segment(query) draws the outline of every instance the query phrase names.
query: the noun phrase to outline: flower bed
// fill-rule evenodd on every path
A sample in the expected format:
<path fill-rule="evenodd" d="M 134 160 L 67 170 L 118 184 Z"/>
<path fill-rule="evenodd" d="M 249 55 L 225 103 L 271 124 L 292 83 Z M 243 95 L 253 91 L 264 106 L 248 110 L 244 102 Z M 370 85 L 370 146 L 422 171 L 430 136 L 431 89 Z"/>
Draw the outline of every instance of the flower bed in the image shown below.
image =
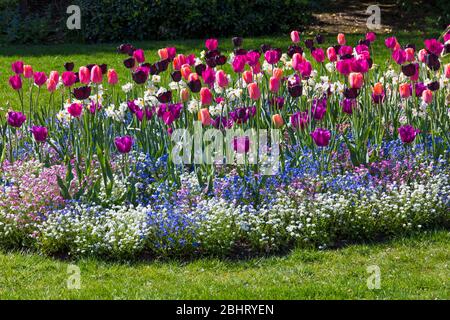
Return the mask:
<path fill-rule="evenodd" d="M 81 66 L 76 73 L 72 62 L 65 63 L 65 72 L 37 72 L 20 61 L 13 63 L 9 84 L 18 94 L 21 104 L 0 118 L 0 189 L 0 246 L 33 248 L 48 254 L 94 255 L 131 258 L 145 253 L 158 256 L 231 255 L 268 253 L 286 250 L 295 246 L 313 246 L 324 248 L 347 242 L 371 240 L 448 225 L 450 202 L 449 131 L 450 64 L 445 64 L 446 55 L 450 50 L 450 31 L 445 32 L 440 39 L 424 40 L 425 49 L 400 44 L 393 36 L 384 40 L 391 53 L 393 65 L 378 66 L 372 63 L 375 34 L 369 33 L 353 47 L 347 44 L 343 34 L 338 35 L 337 44 L 324 50 L 322 36 L 304 40 L 304 49 L 300 44 L 300 34 L 293 30 L 291 37 L 293 43 L 286 52 L 266 45 L 254 50 L 243 49 L 241 38 L 232 38 L 236 49 L 228 56 L 219 51 L 217 39 L 208 39 L 200 56 L 177 54 L 175 47 L 159 49 L 160 60 L 147 63 L 144 51 L 125 43 L 117 51 L 125 55 L 124 66 L 129 69 L 129 79 L 119 84 L 118 72 L 99 64 Z M 50 99 L 40 97 L 42 91 L 48 91 Z"/>

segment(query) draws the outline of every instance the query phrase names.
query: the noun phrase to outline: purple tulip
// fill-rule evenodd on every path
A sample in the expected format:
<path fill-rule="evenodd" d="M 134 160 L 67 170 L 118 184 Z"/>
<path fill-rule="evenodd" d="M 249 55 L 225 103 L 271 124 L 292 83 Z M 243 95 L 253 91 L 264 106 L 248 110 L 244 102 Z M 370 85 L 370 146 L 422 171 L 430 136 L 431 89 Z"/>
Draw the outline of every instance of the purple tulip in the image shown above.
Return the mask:
<path fill-rule="evenodd" d="M 40 126 L 33 126 L 31 129 L 32 135 L 33 133 L 34 139 L 38 142 L 45 142 L 48 136 L 48 130 L 46 127 Z"/>
<path fill-rule="evenodd" d="M 279 55 L 279 51 L 275 50 L 276 49 L 273 49 L 266 51 L 264 55 L 266 61 L 270 64 L 274 65 L 274 64 L 278 63 L 279 60 L 281 56 Z"/>
<path fill-rule="evenodd" d="M 83 87 L 75 88 L 73 92 L 74 95 L 76 99 L 80 100 L 84 100 L 88 99 L 91 94 L 91 87 L 87 86 L 85 86 Z"/>
<path fill-rule="evenodd" d="M 248 136 L 243 136 L 245 137 L 234 137 L 232 142 L 234 151 L 238 153 L 243 154 L 248 152 L 250 148 L 250 140 Z"/>
<path fill-rule="evenodd" d="M 322 147 L 328 146 L 331 136 L 330 131 L 321 128 L 317 128 L 312 132 L 310 134 L 313 140 L 317 146 Z"/>
<path fill-rule="evenodd" d="M 18 74 L 23 74 L 24 70 L 24 65 L 23 61 L 19 61 L 21 60 L 14 62 L 13 61 L 12 66 L 11 64 L 12 70 L 15 74 L 20 75 Z"/>
<path fill-rule="evenodd" d="M 25 121 L 26 121 L 26 117 L 23 113 L 19 112 L 9 111 L 7 115 L 7 121 L 9 125 L 16 128 L 20 128 Z"/>
<path fill-rule="evenodd" d="M 39 87 L 46 83 L 47 79 L 47 77 L 45 73 L 43 72 L 35 72 L 34 75 L 34 83 Z"/>
<path fill-rule="evenodd" d="M 158 101 L 161 103 L 167 103 L 171 101 L 172 99 L 172 92 L 170 91 L 166 91 L 162 93 L 160 93 L 157 97 Z"/>
<path fill-rule="evenodd" d="M 409 143 L 413 142 L 418 132 L 419 134 L 420 130 L 414 128 L 413 126 L 409 125 L 405 125 L 397 129 L 400 136 L 401 141 L 404 143 Z"/>
<path fill-rule="evenodd" d="M 309 121 L 309 117 L 307 112 L 299 112 L 292 114 L 290 118 L 290 122 L 293 128 L 297 129 L 299 128 L 303 130 L 307 125 Z"/>
<path fill-rule="evenodd" d="M 323 98 L 319 99 L 314 99 L 312 103 L 311 112 L 312 113 L 315 120 L 322 120 L 327 110 L 327 102 L 326 98 Z"/>
<path fill-rule="evenodd" d="M 12 89 L 17 91 L 21 89 L 22 89 L 22 80 L 20 76 L 21 75 L 16 74 L 16 75 L 10 77 L 9 82 L 9 83 L 12 88 Z"/>
<path fill-rule="evenodd" d="M 356 107 L 357 103 L 356 99 L 350 99 L 346 98 L 341 102 L 342 110 L 343 112 L 350 115 L 353 113 L 353 109 Z"/>
<path fill-rule="evenodd" d="M 130 136 L 125 136 L 123 137 L 119 137 L 115 138 L 115 145 L 118 151 L 123 154 L 128 153 L 130 152 L 133 145 L 133 138 Z"/>

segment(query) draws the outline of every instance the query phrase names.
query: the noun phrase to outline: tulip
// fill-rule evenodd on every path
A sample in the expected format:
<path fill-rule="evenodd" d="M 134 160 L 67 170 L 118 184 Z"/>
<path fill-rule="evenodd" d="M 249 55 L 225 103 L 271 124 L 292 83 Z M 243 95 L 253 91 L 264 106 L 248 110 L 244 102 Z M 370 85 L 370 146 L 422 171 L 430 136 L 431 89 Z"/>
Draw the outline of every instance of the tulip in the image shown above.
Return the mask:
<path fill-rule="evenodd" d="M 190 65 L 186 64 L 184 64 L 181 68 L 181 73 L 183 77 L 183 78 L 187 80 L 190 74 L 192 73 Z"/>
<path fill-rule="evenodd" d="M 424 43 L 426 48 L 429 52 L 434 54 L 437 56 L 439 56 L 442 52 L 444 50 L 444 46 L 442 43 L 435 39 L 428 39 L 424 41 Z"/>
<path fill-rule="evenodd" d="M 91 94 L 91 87 L 87 86 L 82 86 L 84 87 L 75 88 L 73 93 L 76 99 L 79 100 L 84 100 L 88 99 Z"/>
<path fill-rule="evenodd" d="M 394 37 L 390 37 L 385 39 L 385 43 L 386 47 L 390 49 L 394 49 L 398 43 L 396 38 Z"/>
<path fill-rule="evenodd" d="M 275 128 L 281 128 L 284 124 L 284 122 L 282 116 L 279 114 L 274 114 L 272 117 L 272 122 Z"/>
<path fill-rule="evenodd" d="M 170 91 L 166 91 L 157 95 L 157 98 L 160 103 L 169 103 L 172 99 L 172 92 Z"/>
<path fill-rule="evenodd" d="M 202 125 L 205 126 L 209 126 L 212 122 L 210 114 L 208 108 L 203 108 L 199 110 L 198 116 L 198 120 L 201 121 Z"/>
<path fill-rule="evenodd" d="M 252 83 L 248 84 L 247 88 L 249 96 L 252 100 L 256 100 L 260 99 L 261 95 L 261 93 L 257 83 Z"/>
<path fill-rule="evenodd" d="M 39 87 L 46 83 L 47 79 L 47 77 L 44 72 L 38 72 L 34 73 L 34 83 Z"/>
<path fill-rule="evenodd" d="M 276 78 L 281 81 L 281 80 L 283 76 L 283 70 L 280 68 L 274 68 L 272 72 L 272 76 Z"/>
<path fill-rule="evenodd" d="M 11 66 L 14 73 L 18 75 L 19 74 L 23 74 L 24 72 L 24 65 L 23 61 L 18 60 L 20 61 L 13 62 Z"/>
<path fill-rule="evenodd" d="M 259 74 L 261 71 L 261 65 L 259 61 L 257 64 L 251 67 L 253 75 L 254 74 Z"/>
<path fill-rule="evenodd" d="M 447 79 L 450 79 L 450 63 L 449 63 L 445 65 L 444 70 L 445 75 Z"/>
<path fill-rule="evenodd" d="M 234 137 L 232 142 L 234 151 L 238 153 L 243 154 L 248 152 L 250 148 L 250 140 L 248 136 L 244 136 L 246 137 Z"/>
<path fill-rule="evenodd" d="M 32 77 L 33 77 L 33 69 L 31 65 L 24 65 L 23 70 L 24 68 L 24 77 L 28 79 Z"/>
<path fill-rule="evenodd" d="M 312 132 L 310 134 L 314 142 L 317 146 L 322 147 L 328 146 L 331 136 L 330 131 L 321 128 L 317 128 Z"/>
<path fill-rule="evenodd" d="M 181 71 L 177 70 L 175 70 L 171 73 L 171 77 L 174 82 L 180 82 L 182 78 L 182 76 Z"/>
<path fill-rule="evenodd" d="M 336 64 L 336 70 L 343 75 L 348 75 L 351 71 L 351 61 L 347 60 L 338 60 Z"/>
<path fill-rule="evenodd" d="M 232 64 L 233 71 L 236 73 L 242 73 L 244 70 L 246 62 L 246 56 L 242 55 L 238 55 L 234 57 Z"/>
<path fill-rule="evenodd" d="M 216 50 L 218 47 L 218 40 L 216 39 L 207 39 L 205 42 L 205 47 L 210 51 Z"/>
<path fill-rule="evenodd" d="M 310 62 L 306 60 L 305 60 L 299 64 L 299 71 L 303 78 L 309 77 L 312 71 L 312 67 Z"/>
<path fill-rule="evenodd" d="M 110 85 L 114 85 L 118 83 L 118 75 L 115 69 L 109 69 L 107 73 L 107 76 L 108 82 Z"/>
<path fill-rule="evenodd" d="M 292 42 L 297 44 L 298 43 L 300 42 L 300 36 L 298 31 L 295 30 L 291 32 L 290 35 Z"/>
<path fill-rule="evenodd" d="M 360 89 L 363 85 L 364 79 L 362 74 L 360 73 L 351 72 L 348 76 L 349 83 L 351 88 L 353 88 Z"/>
<path fill-rule="evenodd" d="M 73 62 L 66 62 L 64 65 L 65 70 L 68 71 L 73 71 L 74 67 L 75 66 Z"/>
<path fill-rule="evenodd" d="M 321 63 L 325 60 L 325 56 L 324 52 L 322 48 L 317 48 L 311 52 L 312 57 L 319 63 Z"/>
<path fill-rule="evenodd" d="M 9 82 L 9 83 L 12 88 L 12 89 L 17 91 L 21 89 L 22 87 L 22 80 L 20 76 L 21 75 L 16 74 L 16 75 L 10 77 Z"/>
<path fill-rule="evenodd" d="M 210 105 L 212 101 L 213 97 L 211 92 L 209 88 L 203 87 L 200 91 L 200 100 L 202 105 Z"/>
<path fill-rule="evenodd" d="M 349 60 L 350 62 L 350 68 L 352 72 L 357 72 L 364 73 L 368 72 L 369 68 L 369 64 L 368 60 L 364 59 L 355 59 Z"/>
<path fill-rule="evenodd" d="M 418 54 L 418 58 L 420 62 L 425 63 L 426 61 L 426 57 L 428 53 L 427 52 L 425 49 L 421 49 Z"/>
<path fill-rule="evenodd" d="M 143 63 L 145 62 L 145 58 L 144 51 L 142 49 L 138 49 L 133 52 L 133 56 L 138 63 Z"/>
<path fill-rule="evenodd" d="M 59 81 L 59 75 L 58 71 L 51 71 L 49 75 L 49 79 L 53 80 L 56 83 L 60 82 Z"/>
<path fill-rule="evenodd" d="M 319 34 L 318 33 L 315 37 L 316 42 L 319 44 L 323 44 L 325 41 L 325 37 L 323 35 Z"/>
<path fill-rule="evenodd" d="M 81 104 L 77 103 L 72 103 L 67 109 L 68 112 L 72 117 L 76 118 L 80 117 L 82 112 L 82 108 L 83 108 Z"/>
<path fill-rule="evenodd" d="M 77 79 L 76 74 L 71 71 L 64 71 L 62 75 L 62 80 L 65 87 L 70 87 L 75 84 L 75 83 Z"/>
<path fill-rule="evenodd" d="M 327 50 L 327 57 L 330 62 L 334 62 L 338 59 L 337 58 L 336 52 L 334 47 L 329 47 Z"/>
<path fill-rule="evenodd" d="M 269 81 L 269 90 L 274 93 L 278 92 L 280 88 L 280 80 L 277 78 L 272 76 Z"/>
<path fill-rule="evenodd" d="M 133 69 L 135 67 L 136 61 L 133 57 L 132 57 L 125 59 L 123 62 L 124 66 L 128 69 Z"/>
<path fill-rule="evenodd" d="M 33 126 L 31 129 L 32 135 L 33 133 L 34 139 L 38 142 L 45 142 L 48 136 L 48 130 L 46 127 L 40 126 Z"/>
<path fill-rule="evenodd" d="M 190 89 L 193 93 L 196 93 L 200 91 L 201 89 L 201 82 L 198 78 L 192 77 L 191 76 L 195 74 L 191 74 L 189 78 L 191 78 L 191 80 L 189 80 L 187 84 Z"/>
<path fill-rule="evenodd" d="M 163 59 L 168 59 L 168 57 L 169 57 L 167 48 L 163 48 L 158 50 L 158 54 L 160 58 L 160 59 L 165 60 Z"/>
<path fill-rule="evenodd" d="M 356 99 L 350 99 L 346 98 L 341 102 L 342 110 L 343 112 L 350 115 L 353 113 L 353 109 L 357 106 L 357 103 Z"/>
<path fill-rule="evenodd" d="M 123 154 L 128 153 L 130 152 L 134 142 L 132 137 L 130 136 L 125 136 L 123 137 L 116 137 L 114 141 L 116 147 L 119 152 Z"/>
<path fill-rule="evenodd" d="M 300 47 L 296 45 L 290 45 L 288 48 L 287 52 L 288 56 L 292 58 L 295 53 L 303 54 L 303 49 Z"/>
<path fill-rule="evenodd" d="M 413 48 L 407 48 L 406 47 L 405 52 L 406 61 L 410 62 L 414 61 L 415 57 L 415 52 Z"/>
<path fill-rule="evenodd" d="M 174 47 L 167 47 L 167 49 L 168 59 L 172 61 L 175 58 L 176 54 L 176 48 Z"/>
<path fill-rule="evenodd" d="M 255 66 L 259 61 L 260 57 L 260 53 L 257 51 L 251 51 L 246 54 L 247 62 L 250 66 Z"/>
<path fill-rule="evenodd" d="M 47 81 L 47 89 L 49 92 L 53 92 L 55 91 L 57 86 L 57 82 L 56 82 L 51 78 L 50 77 Z"/>
<path fill-rule="evenodd" d="M 229 82 L 226 74 L 223 70 L 219 70 L 216 74 L 216 81 L 218 86 L 222 88 L 223 88 L 227 87 Z"/>
<path fill-rule="evenodd" d="M 344 45 L 339 48 L 339 52 L 338 52 L 340 56 L 345 56 L 349 55 L 351 56 L 353 52 L 353 48 L 350 46 L 349 46 Z"/>
<path fill-rule="evenodd" d="M 20 128 L 25 121 L 26 121 L 26 117 L 23 113 L 19 112 L 9 111 L 7 114 L 7 123 L 11 126 L 16 128 Z"/>
<path fill-rule="evenodd" d="M 299 128 L 303 130 L 307 125 L 309 121 L 309 117 L 307 112 L 299 112 L 292 114 L 290 118 L 290 122 L 293 128 L 297 129 Z"/>
<path fill-rule="evenodd" d="M 337 36 L 337 40 L 338 44 L 342 46 L 346 44 L 345 34 L 341 33 L 340 32 Z"/>
<path fill-rule="evenodd" d="M 148 73 L 145 69 L 141 68 L 137 68 L 135 72 L 132 73 L 132 78 L 136 83 L 137 84 L 144 84 L 148 79 L 149 74 Z"/>
<path fill-rule="evenodd" d="M 189 101 L 189 95 L 190 97 L 189 90 L 185 88 L 183 88 L 182 90 L 181 88 L 180 95 L 180 100 L 185 103 L 185 102 Z"/>
<path fill-rule="evenodd" d="M 311 108 L 311 115 L 312 113 L 314 119 L 319 121 L 323 119 L 327 110 L 327 102 L 326 98 L 321 98 L 323 99 L 313 99 L 312 105 Z"/>
<path fill-rule="evenodd" d="M 295 53 L 292 58 L 292 66 L 294 70 L 299 71 L 300 71 L 300 64 L 305 60 L 301 54 L 297 53 Z"/>
<path fill-rule="evenodd" d="M 379 82 L 375 84 L 373 88 L 373 94 L 377 96 L 380 96 L 384 94 L 384 88 L 382 83 Z"/>
<path fill-rule="evenodd" d="M 304 43 L 306 47 L 306 48 L 310 49 L 310 50 L 314 48 L 314 40 L 312 39 L 306 39 L 304 42 Z"/>
<path fill-rule="evenodd" d="M 79 79 L 82 84 L 89 84 L 91 79 L 91 72 L 88 67 L 83 66 L 81 67 L 80 67 L 78 75 L 79 75 Z"/>
<path fill-rule="evenodd" d="M 242 75 L 243 80 L 248 84 L 252 82 L 253 82 L 253 76 L 252 72 L 247 70 L 248 71 L 244 71 Z"/>
<path fill-rule="evenodd" d="M 413 142 L 416 136 L 420 131 L 416 129 L 410 125 L 405 125 L 398 128 L 398 132 L 400 136 L 401 141 L 406 144 L 409 143 Z"/>
<path fill-rule="evenodd" d="M 439 57 L 436 55 L 432 53 L 428 54 L 427 53 L 426 60 L 426 64 L 430 69 L 435 71 L 440 69 L 440 64 Z"/>
<path fill-rule="evenodd" d="M 202 73 L 202 77 L 204 82 L 210 86 L 211 86 L 214 84 L 215 80 L 215 71 L 213 68 L 207 67 Z"/>
<path fill-rule="evenodd" d="M 402 73 L 406 76 L 410 77 L 415 75 L 416 71 L 416 65 L 413 63 L 409 63 L 411 64 L 404 65 L 401 67 Z"/>
<path fill-rule="evenodd" d="M 365 37 L 365 39 L 369 41 L 370 42 L 374 42 L 376 39 L 376 34 L 373 32 L 368 32 Z"/>
<path fill-rule="evenodd" d="M 280 58 L 279 52 L 276 50 L 273 49 L 266 51 L 264 55 L 265 59 L 268 63 L 273 65 L 277 63 L 279 63 L 278 62 Z"/>
<path fill-rule="evenodd" d="M 91 82 L 98 84 L 102 83 L 103 79 L 103 74 L 101 68 L 97 65 L 96 65 L 92 68 L 91 73 Z"/>
<path fill-rule="evenodd" d="M 404 63 L 406 60 L 406 52 L 402 49 L 397 49 L 392 52 L 392 57 L 395 62 L 400 65 Z"/>
<path fill-rule="evenodd" d="M 431 103 L 433 98 L 433 94 L 431 90 L 427 89 L 425 89 L 422 93 L 421 97 L 422 97 L 423 102 L 427 103 L 425 104 L 429 104 Z"/>
<path fill-rule="evenodd" d="M 243 38 L 241 37 L 233 37 L 232 40 L 233 46 L 237 48 L 241 47 L 243 42 Z"/>
<path fill-rule="evenodd" d="M 408 83 L 402 83 L 404 84 L 400 84 L 399 89 L 400 96 L 405 99 L 409 98 L 411 96 L 412 90 L 411 85 Z"/>

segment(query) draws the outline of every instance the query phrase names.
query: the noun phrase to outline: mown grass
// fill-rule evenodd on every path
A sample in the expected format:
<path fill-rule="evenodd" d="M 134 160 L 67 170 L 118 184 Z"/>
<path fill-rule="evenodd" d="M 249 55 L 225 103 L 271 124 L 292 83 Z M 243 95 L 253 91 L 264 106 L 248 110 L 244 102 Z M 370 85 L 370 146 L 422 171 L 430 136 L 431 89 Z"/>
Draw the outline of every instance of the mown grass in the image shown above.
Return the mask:
<path fill-rule="evenodd" d="M 171 261 L 144 261 L 132 263 L 114 263 L 92 259 L 84 259 L 76 261 L 63 261 L 28 253 L 0 253 L 0 299 L 7 299 L 446 299 L 450 298 L 450 233 L 446 231 L 436 231 L 379 244 L 359 244 L 336 250 L 297 249 L 285 256 L 253 259 L 244 261 L 230 261 L 215 259 L 201 259 L 189 262 Z M 81 270 L 81 290 L 68 290 L 67 285 L 69 264 L 75 264 Z M 381 273 L 380 289 L 369 290 L 367 286 L 367 279 L 371 274 L 367 272 L 367 266 L 378 265 Z"/>

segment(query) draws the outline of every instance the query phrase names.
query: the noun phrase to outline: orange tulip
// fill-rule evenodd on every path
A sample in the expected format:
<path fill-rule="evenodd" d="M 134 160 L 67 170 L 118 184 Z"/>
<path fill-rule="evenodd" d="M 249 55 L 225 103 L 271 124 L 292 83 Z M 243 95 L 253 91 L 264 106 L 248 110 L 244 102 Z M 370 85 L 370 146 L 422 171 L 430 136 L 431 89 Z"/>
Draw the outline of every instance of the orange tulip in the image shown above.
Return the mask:
<path fill-rule="evenodd" d="M 203 108 L 199 111 L 198 116 L 198 120 L 201 121 L 202 125 L 206 126 L 210 125 L 212 121 L 211 118 L 208 108 Z"/>
<path fill-rule="evenodd" d="M 187 102 L 189 99 L 190 94 L 188 89 L 187 88 L 183 88 L 182 90 L 181 88 L 180 94 L 180 98 L 182 102 Z"/>
<path fill-rule="evenodd" d="M 284 124 L 284 122 L 282 116 L 280 114 L 276 114 L 272 116 L 272 121 L 275 127 L 275 128 L 279 128 L 283 126 Z"/>
<path fill-rule="evenodd" d="M 383 87 L 382 83 L 379 82 L 374 85 L 373 90 L 374 95 L 378 95 L 376 96 L 382 95 L 384 91 L 384 87 Z"/>
<path fill-rule="evenodd" d="M 411 95 L 411 85 L 408 83 L 404 83 L 399 86 L 399 92 L 401 97 L 407 99 L 405 98 L 409 98 Z"/>
<path fill-rule="evenodd" d="M 283 76 L 283 70 L 280 68 L 274 68 L 273 71 L 273 77 L 278 78 L 276 79 L 281 80 Z"/>
<path fill-rule="evenodd" d="M 253 100 L 257 100 L 261 97 L 261 93 L 257 83 L 250 83 L 247 87 L 248 92 L 251 99 Z"/>

